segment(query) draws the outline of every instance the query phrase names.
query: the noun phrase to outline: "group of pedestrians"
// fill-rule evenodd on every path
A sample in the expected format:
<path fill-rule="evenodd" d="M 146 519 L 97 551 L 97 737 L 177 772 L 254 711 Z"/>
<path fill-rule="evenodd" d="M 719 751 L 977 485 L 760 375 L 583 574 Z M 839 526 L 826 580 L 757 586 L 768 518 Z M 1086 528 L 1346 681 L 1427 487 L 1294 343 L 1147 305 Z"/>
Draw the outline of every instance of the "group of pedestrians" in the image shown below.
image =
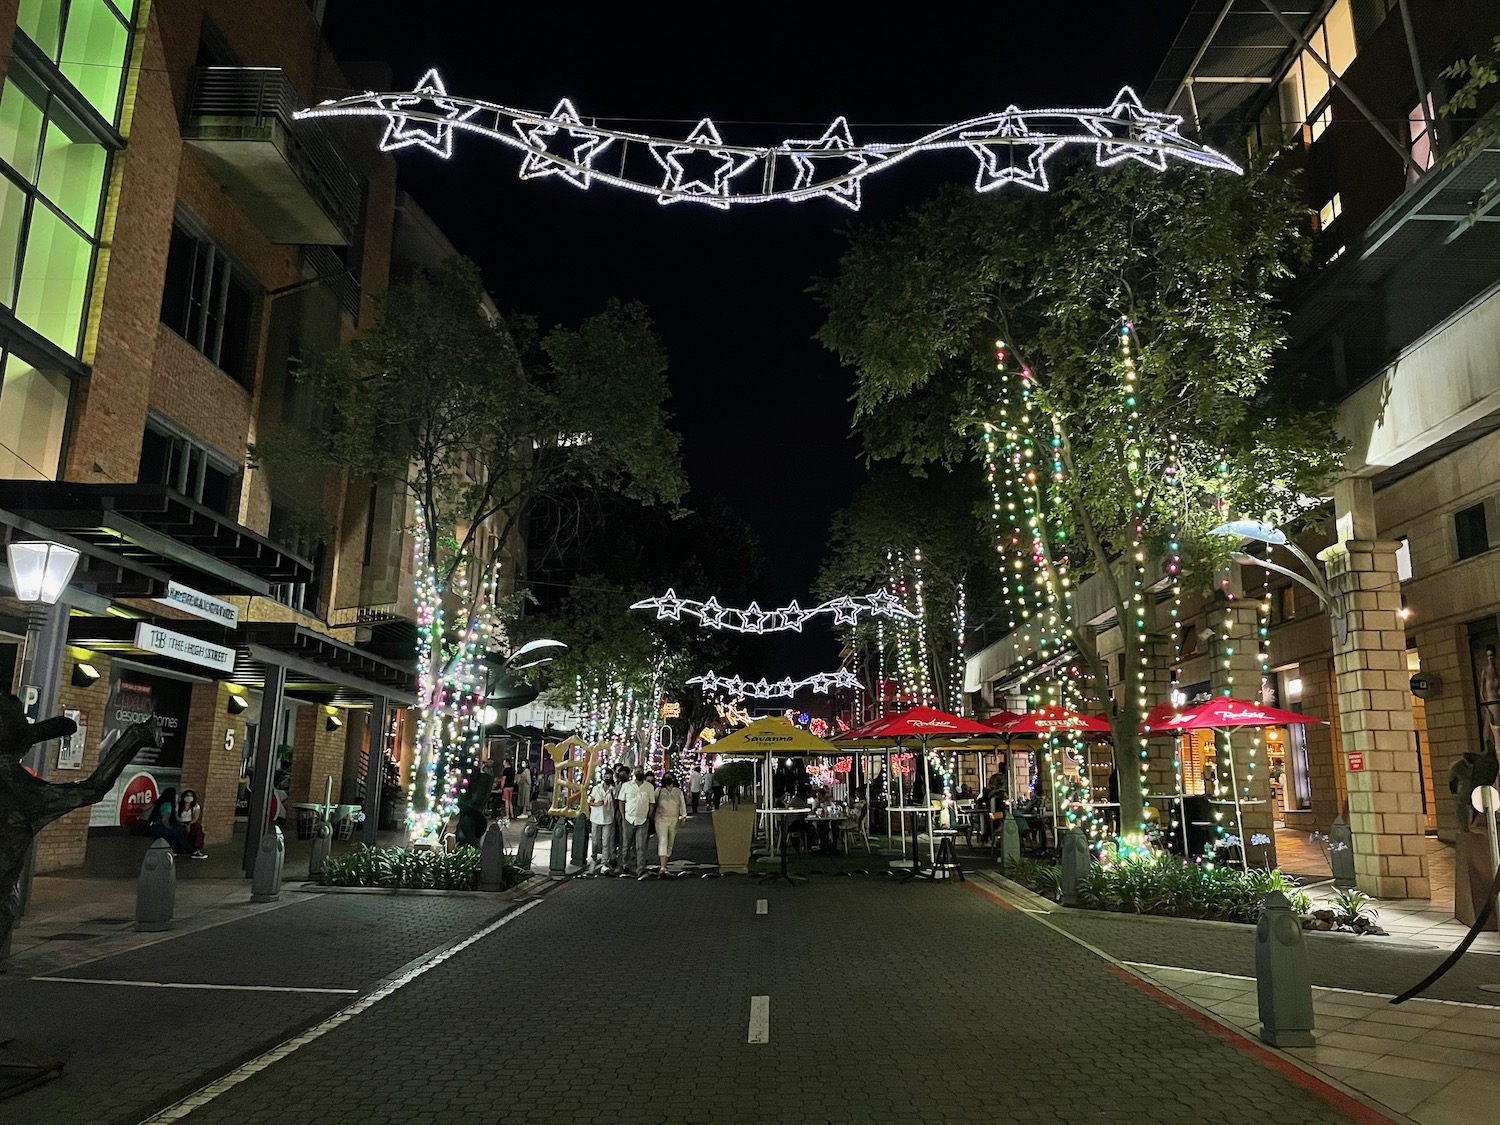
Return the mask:
<path fill-rule="evenodd" d="M 659 787 L 647 771 L 639 767 L 633 770 L 623 764 L 605 769 L 589 795 L 589 816 L 591 827 L 591 867 L 597 873 L 645 875 L 649 870 L 648 843 L 653 831 L 657 841 L 658 874 L 666 875 L 677 832 L 688 816 L 687 800 L 675 777 L 669 774 L 662 777 Z"/>

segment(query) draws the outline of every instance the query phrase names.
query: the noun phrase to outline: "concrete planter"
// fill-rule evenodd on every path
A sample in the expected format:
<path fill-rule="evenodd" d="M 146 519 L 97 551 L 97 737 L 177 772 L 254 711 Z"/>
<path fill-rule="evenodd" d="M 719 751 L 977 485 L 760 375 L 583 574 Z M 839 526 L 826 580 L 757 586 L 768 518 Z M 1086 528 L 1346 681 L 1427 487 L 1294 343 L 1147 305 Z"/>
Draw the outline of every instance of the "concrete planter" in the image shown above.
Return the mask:
<path fill-rule="evenodd" d="M 714 810 L 712 815 L 715 843 L 720 873 L 728 872 L 747 873 L 756 814 L 753 807 L 747 805 L 741 808 L 727 807 Z"/>

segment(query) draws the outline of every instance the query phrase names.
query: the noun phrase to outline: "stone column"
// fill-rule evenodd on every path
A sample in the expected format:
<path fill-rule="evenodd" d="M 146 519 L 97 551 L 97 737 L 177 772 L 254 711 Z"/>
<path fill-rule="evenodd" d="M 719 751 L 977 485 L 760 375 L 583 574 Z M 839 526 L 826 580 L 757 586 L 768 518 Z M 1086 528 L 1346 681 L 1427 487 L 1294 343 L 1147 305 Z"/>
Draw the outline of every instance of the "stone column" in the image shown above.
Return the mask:
<path fill-rule="evenodd" d="M 1217 735 L 1217 767 L 1225 801 L 1231 801 L 1229 755 L 1223 750 L 1227 741 L 1233 756 L 1233 778 L 1238 787 L 1240 800 L 1240 824 L 1247 861 L 1251 867 L 1275 867 L 1277 862 L 1268 765 L 1262 732 L 1257 728 L 1244 728 Z M 1225 591 L 1229 598 L 1209 609 L 1209 621 L 1214 630 L 1214 658 L 1210 679 L 1212 692 L 1256 703 L 1261 701 L 1260 606 L 1253 598 L 1245 597 L 1234 566 L 1234 579 Z M 1233 804 L 1215 806 L 1223 814 L 1220 823 L 1229 835 L 1236 831 Z"/>
<path fill-rule="evenodd" d="M 232 839 L 244 751 L 246 725 L 242 712 L 230 713 L 229 702 L 232 695 L 229 684 L 219 681 L 194 684 L 192 691 L 181 787 L 195 790 L 202 810 L 206 846 L 227 843 Z"/>
<path fill-rule="evenodd" d="M 1357 883 L 1361 890 L 1381 898 L 1430 898 L 1422 804 L 1422 782 L 1409 697 L 1405 632 L 1400 622 L 1401 595 L 1396 560 L 1398 542 L 1377 540 L 1369 480 L 1353 478 L 1339 482 L 1335 494 L 1339 541 L 1319 554 L 1326 566 L 1333 603 L 1335 670 Z M 1345 636 L 1340 641 L 1340 615 Z"/>

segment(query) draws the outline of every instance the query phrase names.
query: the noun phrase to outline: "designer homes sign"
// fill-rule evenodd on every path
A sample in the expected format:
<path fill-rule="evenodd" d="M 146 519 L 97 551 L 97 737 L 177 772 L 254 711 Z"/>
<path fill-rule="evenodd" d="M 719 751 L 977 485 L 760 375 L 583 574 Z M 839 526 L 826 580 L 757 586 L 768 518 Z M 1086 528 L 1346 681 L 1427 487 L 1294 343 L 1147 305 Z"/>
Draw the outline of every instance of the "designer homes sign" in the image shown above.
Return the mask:
<path fill-rule="evenodd" d="M 141 650 L 200 665 L 224 672 L 233 671 L 235 654 L 233 649 L 220 646 L 150 624 L 143 622 L 136 627 L 135 646 Z"/>
<path fill-rule="evenodd" d="M 232 628 L 238 625 L 238 609 L 234 604 L 215 598 L 175 582 L 169 582 L 165 597 L 155 599 L 160 603 L 176 607 L 201 618 Z"/>

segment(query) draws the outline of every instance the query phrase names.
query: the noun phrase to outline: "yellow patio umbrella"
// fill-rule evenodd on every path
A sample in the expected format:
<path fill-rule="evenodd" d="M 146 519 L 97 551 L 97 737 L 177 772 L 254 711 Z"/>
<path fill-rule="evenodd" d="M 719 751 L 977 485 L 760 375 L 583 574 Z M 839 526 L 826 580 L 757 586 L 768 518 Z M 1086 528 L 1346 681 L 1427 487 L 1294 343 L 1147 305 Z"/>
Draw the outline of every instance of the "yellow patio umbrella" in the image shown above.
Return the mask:
<path fill-rule="evenodd" d="M 753 754 L 765 756 L 764 791 L 765 808 L 759 810 L 770 818 L 774 803 L 772 759 L 778 755 L 841 754 L 840 747 L 795 725 L 783 716 L 771 716 L 758 720 L 718 740 L 714 745 L 714 752 L 728 757 Z M 771 843 L 768 823 L 768 844 Z"/>

